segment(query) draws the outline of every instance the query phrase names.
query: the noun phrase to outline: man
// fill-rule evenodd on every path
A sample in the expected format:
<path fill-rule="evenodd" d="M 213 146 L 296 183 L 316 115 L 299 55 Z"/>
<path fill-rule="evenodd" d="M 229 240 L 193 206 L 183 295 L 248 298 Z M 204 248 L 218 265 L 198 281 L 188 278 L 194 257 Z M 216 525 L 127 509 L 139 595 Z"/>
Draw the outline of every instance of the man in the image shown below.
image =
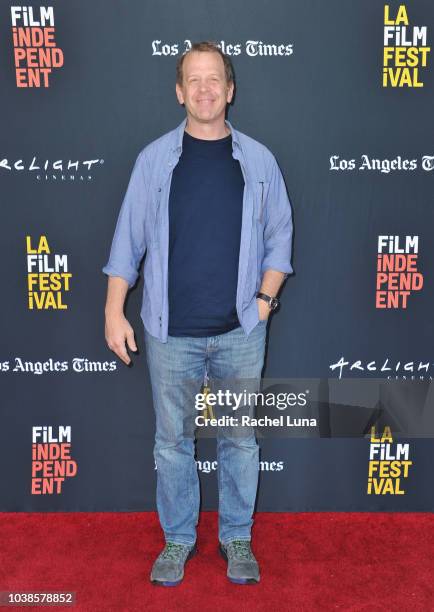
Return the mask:
<path fill-rule="evenodd" d="M 195 398 L 207 372 L 211 385 L 224 388 L 228 381 L 247 381 L 248 390 L 258 390 L 263 366 L 267 318 L 278 303 L 276 296 L 285 277 L 291 273 L 292 213 L 283 179 L 273 155 L 265 146 L 236 130 L 224 116 L 235 91 L 231 60 L 212 42 L 196 43 L 178 59 L 176 93 L 179 103 L 185 106 L 186 117 L 179 126 L 146 146 L 137 158 L 115 229 L 109 261 L 103 270 L 108 276 L 105 335 L 108 345 L 127 365 L 131 361 L 126 349 L 137 351 L 133 330 L 123 314 L 125 296 L 138 277 L 138 266 L 145 252 L 143 301 L 141 313 L 156 418 L 155 459 L 157 467 L 157 508 L 166 543 L 151 571 L 151 582 L 167 586 L 179 584 L 184 577 L 184 564 L 196 551 L 196 528 L 199 511 L 199 483 L 194 453 Z M 251 550 L 251 527 L 258 482 L 259 452 L 253 429 L 245 426 L 241 434 L 231 427 L 220 427 L 217 436 L 219 503 L 219 550 L 228 563 L 227 576 L 233 582 L 243 584 L 259 582 L 259 566 Z"/>

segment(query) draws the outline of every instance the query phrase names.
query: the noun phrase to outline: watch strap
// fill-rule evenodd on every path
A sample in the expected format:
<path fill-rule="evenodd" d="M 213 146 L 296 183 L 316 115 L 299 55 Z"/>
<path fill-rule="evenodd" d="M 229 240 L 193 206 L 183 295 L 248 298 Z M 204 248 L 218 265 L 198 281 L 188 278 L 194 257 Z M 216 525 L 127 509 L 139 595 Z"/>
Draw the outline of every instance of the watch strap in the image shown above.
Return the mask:
<path fill-rule="evenodd" d="M 278 306 L 279 302 L 278 298 L 270 296 L 261 292 L 256 293 L 256 297 L 262 299 L 267 302 L 268 306 L 273 310 Z"/>

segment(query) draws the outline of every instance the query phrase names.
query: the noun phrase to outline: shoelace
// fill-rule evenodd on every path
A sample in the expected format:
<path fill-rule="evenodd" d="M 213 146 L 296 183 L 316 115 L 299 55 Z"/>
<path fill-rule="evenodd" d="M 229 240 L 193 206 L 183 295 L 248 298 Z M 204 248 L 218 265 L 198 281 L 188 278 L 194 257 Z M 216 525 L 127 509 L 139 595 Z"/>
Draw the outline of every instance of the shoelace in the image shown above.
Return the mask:
<path fill-rule="evenodd" d="M 165 548 L 161 554 L 161 559 L 167 559 L 177 561 L 182 558 L 183 553 L 185 549 L 185 545 L 173 543 L 172 542 L 168 542 L 165 547 Z"/>
<path fill-rule="evenodd" d="M 250 544 L 249 541 L 244 541 L 242 540 L 238 541 L 234 541 L 227 545 L 228 553 L 231 548 L 234 554 L 237 558 L 244 559 L 250 559 L 252 555 L 250 548 Z"/>

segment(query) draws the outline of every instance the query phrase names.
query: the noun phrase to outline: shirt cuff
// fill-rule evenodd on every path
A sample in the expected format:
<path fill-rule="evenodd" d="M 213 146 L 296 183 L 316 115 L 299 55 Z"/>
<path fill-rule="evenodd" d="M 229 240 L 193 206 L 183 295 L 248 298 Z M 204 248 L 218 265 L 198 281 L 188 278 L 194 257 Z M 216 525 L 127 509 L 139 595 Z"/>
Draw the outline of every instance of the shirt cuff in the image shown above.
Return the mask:
<path fill-rule="evenodd" d="M 102 272 L 107 275 L 112 276 L 117 276 L 123 278 L 128 284 L 130 289 L 135 283 L 138 277 L 138 272 L 136 271 L 125 269 L 127 268 L 116 267 L 110 264 L 108 264 L 102 268 Z"/>

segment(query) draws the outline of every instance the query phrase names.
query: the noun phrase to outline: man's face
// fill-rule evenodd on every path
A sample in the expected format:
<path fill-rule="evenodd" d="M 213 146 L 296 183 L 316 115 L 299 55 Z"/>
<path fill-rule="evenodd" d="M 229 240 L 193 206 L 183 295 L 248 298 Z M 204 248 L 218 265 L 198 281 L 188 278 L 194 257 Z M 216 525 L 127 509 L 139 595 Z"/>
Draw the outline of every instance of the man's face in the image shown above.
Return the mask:
<path fill-rule="evenodd" d="M 188 53 L 183 64 L 183 86 L 176 85 L 176 94 L 180 104 L 185 104 L 187 115 L 192 117 L 200 123 L 213 123 L 222 119 L 225 115 L 226 104 L 232 100 L 234 84 L 227 85 L 223 60 L 217 52 L 194 52 Z"/>

